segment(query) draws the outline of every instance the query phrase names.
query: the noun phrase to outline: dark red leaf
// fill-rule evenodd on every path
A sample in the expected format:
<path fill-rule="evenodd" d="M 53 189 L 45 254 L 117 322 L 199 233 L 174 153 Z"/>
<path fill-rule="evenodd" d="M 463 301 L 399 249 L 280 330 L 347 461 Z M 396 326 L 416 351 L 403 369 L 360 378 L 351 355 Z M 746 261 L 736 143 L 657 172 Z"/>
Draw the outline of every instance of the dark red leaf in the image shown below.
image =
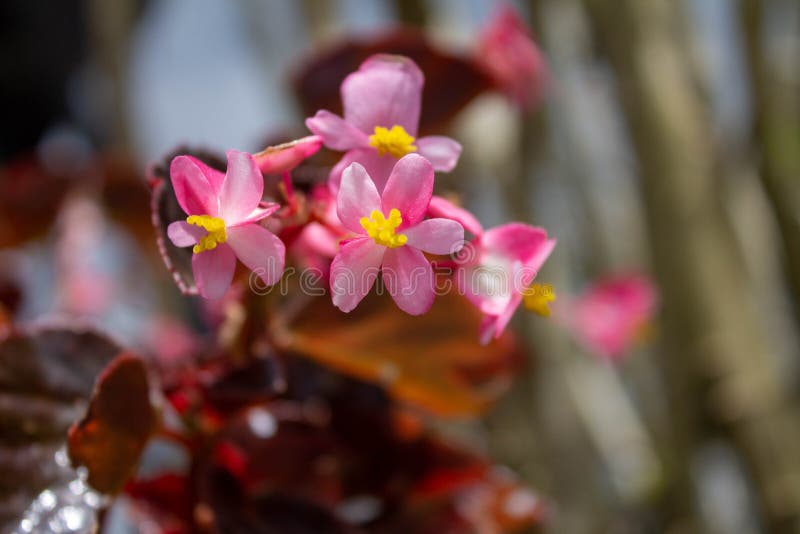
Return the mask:
<path fill-rule="evenodd" d="M 0 342 L 0 470 L 4 475 L 0 484 L 0 530 L 5 531 L 16 526 L 26 508 L 42 490 L 74 478 L 75 474 L 57 465 L 53 454 L 63 446 L 69 426 L 81 415 L 82 402 L 89 398 L 95 378 L 121 349 L 106 337 L 90 330 L 72 329 L 65 327 L 42 328 L 13 333 Z"/>
<path fill-rule="evenodd" d="M 144 447 L 155 430 L 157 423 L 157 414 L 150 401 L 150 393 L 146 369 L 142 360 L 129 354 L 123 354 L 116 358 L 98 378 L 86 417 L 69 430 L 68 451 L 73 465 L 85 465 L 89 472 L 88 483 L 102 493 L 117 493 L 132 475 Z"/>
<path fill-rule="evenodd" d="M 0 247 L 8 247 L 15 246 L 27 240 L 41 236 L 49 229 L 58 212 L 63 200 L 76 178 L 66 173 L 54 174 L 41 166 L 34 155 L 19 157 L 7 166 L 0 169 Z"/>

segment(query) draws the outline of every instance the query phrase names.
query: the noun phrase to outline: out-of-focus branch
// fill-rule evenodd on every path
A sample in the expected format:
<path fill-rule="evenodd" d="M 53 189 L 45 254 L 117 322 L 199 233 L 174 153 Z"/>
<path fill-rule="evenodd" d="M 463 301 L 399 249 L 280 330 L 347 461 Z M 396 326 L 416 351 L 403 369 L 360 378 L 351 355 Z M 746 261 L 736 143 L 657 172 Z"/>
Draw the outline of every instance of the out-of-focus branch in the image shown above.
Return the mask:
<path fill-rule="evenodd" d="M 658 280 L 663 298 L 665 367 L 670 385 L 677 433 L 685 437 L 678 440 L 686 460 L 705 415 L 730 437 L 749 464 L 769 532 L 797 532 L 800 527 L 800 457 L 790 445 L 800 439 L 800 418 L 785 385 L 770 365 L 767 349 L 750 302 L 747 275 L 715 186 L 715 156 L 703 103 L 691 78 L 681 35 L 679 3 L 668 0 L 619 0 L 585 0 L 599 36 L 617 73 L 622 104 L 631 128 L 638 159 Z M 686 488 L 691 488 L 686 461 L 676 463 Z M 705 413 L 692 412 L 699 405 Z"/>
<path fill-rule="evenodd" d="M 752 139 L 758 154 L 760 176 L 767 196 L 772 206 L 784 246 L 784 264 L 788 281 L 793 293 L 796 316 L 800 323 L 800 119 L 800 88 L 786 81 L 775 68 L 774 62 L 767 61 L 764 53 L 763 16 L 769 4 L 762 0 L 742 0 L 741 5 L 741 20 L 746 40 L 746 52 L 751 78 L 751 86 L 754 115 Z"/>

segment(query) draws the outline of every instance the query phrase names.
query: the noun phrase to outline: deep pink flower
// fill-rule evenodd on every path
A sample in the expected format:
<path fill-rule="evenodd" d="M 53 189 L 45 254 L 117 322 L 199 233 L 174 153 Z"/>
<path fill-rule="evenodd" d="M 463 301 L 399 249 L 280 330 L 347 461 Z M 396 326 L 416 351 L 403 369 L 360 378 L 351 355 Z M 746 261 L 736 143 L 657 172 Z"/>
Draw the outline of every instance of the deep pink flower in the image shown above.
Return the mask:
<path fill-rule="evenodd" d="M 229 149 L 227 153 L 228 165 L 225 175 L 190 156 L 179 156 L 173 159 L 170 168 L 171 181 L 179 204 L 188 216 L 186 220 L 173 222 L 167 229 L 167 234 L 174 245 L 180 247 L 193 246 L 192 267 L 196 285 L 201 295 L 210 299 L 221 298 L 232 282 L 237 258 L 260 277 L 268 285 L 272 285 L 279 280 L 283 272 L 285 259 L 285 248 L 282 240 L 257 223 L 276 211 L 279 206 L 274 203 L 262 203 L 263 177 L 253 157 L 244 152 Z"/>
<path fill-rule="evenodd" d="M 589 351 L 599 356 L 613 360 L 623 356 L 640 337 L 650 323 L 656 310 L 658 298 L 657 290 L 651 280 L 642 275 L 630 275 L 604 279 L 596 283 L 575 299 L 562 300 L 555 309 L 559 322 L 567 326 L 579 342 Z"/>
<path fill-rule="evenodd" d="M 459 290 L 485 315 L 480 327 L 480 341 L 484 344 L 501 335 L 525 295 L 529 293 L 533 280 L 555 246 L 557 240 L 548 238 L 546 230 L 520 223 L 510 223 L 486 231 L 463 249 L 456 277 Z"/>
<path fill-rule="evenodd" d="M 539 49 L 532 39 L 530 31 L 518 13 L 508 5 L 503 5 L 486 27 L 482 30 L 476 54 L 476 59 L 492 77 L 499 88 L 517 105 L 524 110 L 528 111 L 535 107 L 541 99 L 547 76 L 545 61 Z"/>
<path fill-rule="evenodd" d="M 381 194 L 364 167 L 355 162 L 344 170 L 337 200 L 337 210 L 341 224 L 357 236 L 343 243 L 331 266 L 331 288 L 334 305 L 346 312 L 352 311 L 371 289 L 380 269 L 385 286 L 399 307 L 410 315 L 419 315 L 429 310 L 435 297 L 435 282 L 432 266 L 423 253 L 438 254 L 449 254 L 458 250 L 463 242 L 464 230 L 460 224 L 449 219 L 437 218 L 424 220 L 432 194 L 434 171 L 430 162 L 419 155 L 409 154 L 400 159 L 394 167 Z"/>
<path fill-rule="evenodd" d="M 367 59 L 357 71 L 347 76 L 341 85 L 344 119 L 326 110 L 319 110 L 315 116 L 306 120 L 306 124 L 312 132 L 322 137 L 326 148 L 347 152 L 330 173 L 329 184 L 334 195 L 338 190 L 343 170 L 354 162 L 361 164 L 374 181 L 379 192 L 382 191 L 397 160 L 408 153 L 417 153 L 430 161 L 435 170 L 447 172 L 456 166 L 462 146 L 450 138 L 442 136 L 417 137 L 424 75 L 413 61 L 403 56 L 376 55 Z"/>

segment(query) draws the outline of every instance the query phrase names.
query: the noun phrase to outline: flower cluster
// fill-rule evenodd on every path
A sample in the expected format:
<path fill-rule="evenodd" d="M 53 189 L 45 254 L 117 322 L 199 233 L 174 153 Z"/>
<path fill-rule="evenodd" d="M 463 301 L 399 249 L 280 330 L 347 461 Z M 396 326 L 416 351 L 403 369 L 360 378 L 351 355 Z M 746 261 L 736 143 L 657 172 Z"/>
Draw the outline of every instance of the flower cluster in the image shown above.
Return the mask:
<path fill-rule="evenodd" d="M 324 267 L 333 304 L 344 312 L 353 311 L 379 280 L 401 310 L 414 316 L 426 313 L 431 307 L 445 277 L 456 280 L 454 286 L 485 315 L 479 336 L 484 343 L 500 335 L 522 301 L 539 314 L 548 315 L 553 294 L 532 281 L 556 244 L 545 230 L 516 222 L 485 231 L 472 213 L 434 194 L 435 171 L 448 172 L 456 166 L 462 149 L 459 143 L 446 136 L 418 136 L 424 77 L 416 63 L 407 57 L 377 54 L 367 59 L 341 83 L 342 116 L 321 109 L 305 123 L 314 135 L 252 155 L 234 150 L 227 152 L 227 172 L 223 173 L 189 155 L 174 157 L 169 172 L 176 198 L 187 218 L 170 223 L 167 234 L 176 247 L 192 247 L 192 268 L 196 290 L 207 299 L 222 298 L 234 278 L 237 259 L 269 287 L 282 278 L 288 250 L 280 236 L 291 234 L 289 254 L 307 266 Z M 289 172 L 321 147 L 345 153 L 331 169 L 326 184 L 315 188 L 299 203 Z M 285 208 L 280 207 L 275 197 L 264 198 L 264 174 L 282 174 Z"/>

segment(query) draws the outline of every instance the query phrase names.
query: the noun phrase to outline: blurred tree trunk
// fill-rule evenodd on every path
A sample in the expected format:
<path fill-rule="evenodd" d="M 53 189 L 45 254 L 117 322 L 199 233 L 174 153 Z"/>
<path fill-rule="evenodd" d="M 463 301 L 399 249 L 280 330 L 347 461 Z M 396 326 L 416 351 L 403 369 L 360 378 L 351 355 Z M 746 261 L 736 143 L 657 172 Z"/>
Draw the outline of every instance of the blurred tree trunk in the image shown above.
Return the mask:
<path fill-rule="evenodd" d="M 800 323 L 800 88 L 778 70 L 776 60 L 768 61 L 764 49 L 764 13 L 771 3 L 763 0 L 741 0 L 741 19 L 746 39 L 747 62 L 750 69 L 752 98 L 754 113 L 752 140 L 758 155 L 761 179 L 768 198 L 773 208 L 784 247 L 784 259 L 787 278 L 793 293 L 793 303 L 797 318 Z M 800 61 L 795 49 L 795 61 Z"/>
<path fill-rule="evenodd" d="M 89 22 L 91 45 L 94 59 L 110 83 L 111 93 L 111 109 L 107 110 L 110 114 L 110 131 L 108 132 L 112 146 L 126 150 L 130 147 L 130 132 L 126 112 L 128 81 L 127 71 L 131 36 L 140 6 L 133 0 L 120 0 L 116 2 L 108 2 L 101 0 L 91 0 L 86 3 L 87 17 Z"/>
<path fill-rule="evenodd" d="M 691 496 L 690 457 L 708 417 L 721 431 L 729 435 L 748 464 L 769 532 L 800 532 L 800 457 L 794 447 L 800 437 L 800 419 L 782 378 L 775 373 L 749 297 L 750 288 L 741 257 L 715 187 L 715 158 L 713 142 L 703 103 L 691 74 L 683 38 L 678 2 L 671 0 L 585 0 L 598 36 L 616 72 L 622 105 L 629 123 L 638 160 L 657 277 L 663 296 L 665 371 L 670 384 L 678 447 L 675 482 Z M 694 503 L 688 501 L 681 503 L 688 515 Z M 698 406 L 704 413 L 692 412 Z"/>
<path fill-rule="evenodd" d="M 424 0 L 395 0 L 394 5 L 397 17 L 400 22 L 406 25 L 421 28 L 425 27 L 427 20 L 427 10 Z"/>

